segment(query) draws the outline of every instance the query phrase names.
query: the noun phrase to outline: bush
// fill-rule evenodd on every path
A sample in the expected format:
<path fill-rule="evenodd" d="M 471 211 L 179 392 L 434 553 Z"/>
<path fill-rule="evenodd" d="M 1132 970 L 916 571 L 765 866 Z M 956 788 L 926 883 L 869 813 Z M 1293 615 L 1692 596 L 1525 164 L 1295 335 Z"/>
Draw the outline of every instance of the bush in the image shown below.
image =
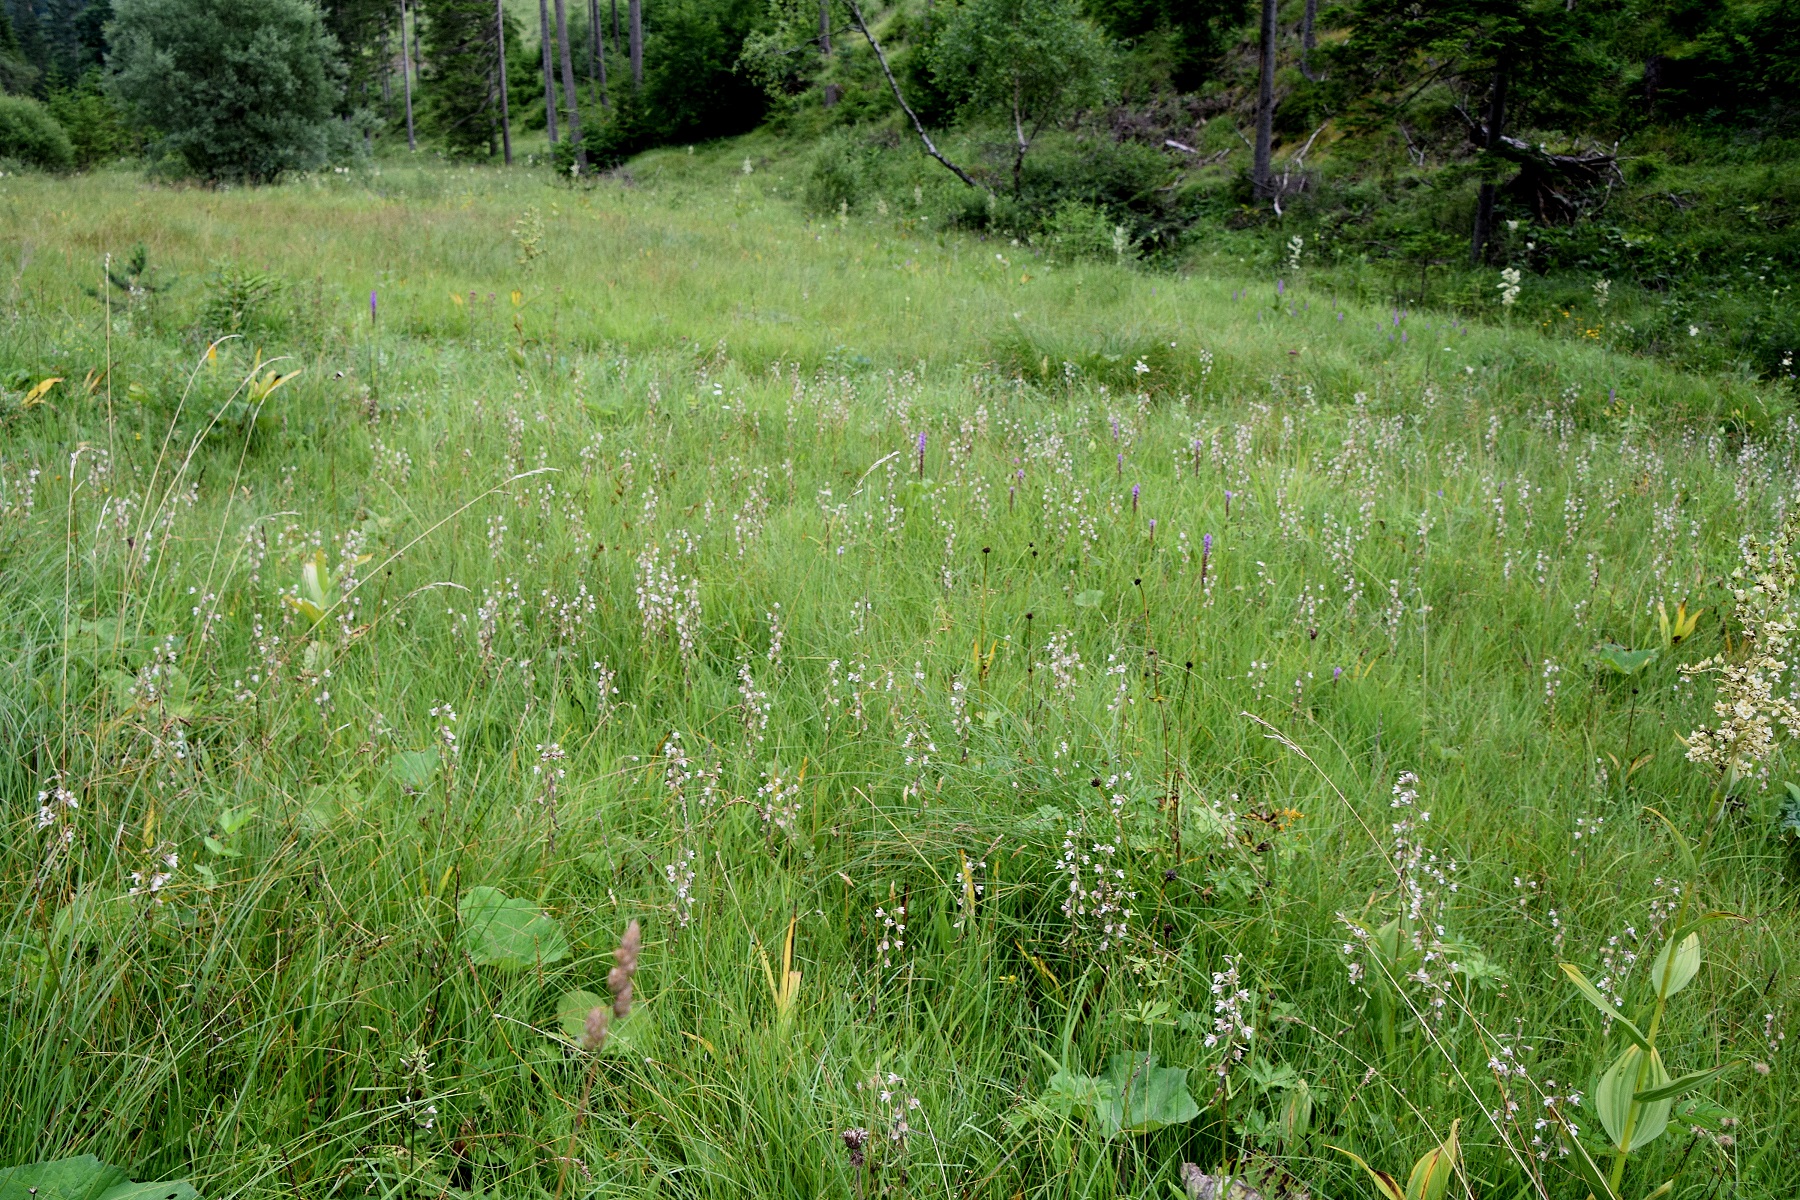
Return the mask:
<path fill-rule="evenodd" d="M 161 150 L 204 179 L 265 182 L 289 171 L 311 169 L 326 162 L 334 111 L 342 90 L 343 67 L 337 62 L 335 41 L 325 32 L 319 8 L 308 0 L 119 0 L 112 35 L 113 91 L 142 129 L 159 139 Z"/>
<path fill-rule="evenodd" d="M 1064 261 L 1124 261 L 1135 259 L 1137 251 L 1125 225 L 1115 222 L 1101 209 L 1078 200 L 1066 200 L 1057 206 L 1047 222 L 1045 232 L 1052 254 Z"/>
<path fill-rule="evenodd" d="M 68 170 L 74 163 L 74 151 L 67 133 L 44 106 L 30 98 L 0 95 L 0 159 L 11 159 L 27 165 L 53 170 Z"/>
<path fill-rule="evenodd" d="M 827 215 L 856 208 L 868 188 L 871 167 L 869 148 L 848 131 L 838 129 L 820 139 L 810 156 L 803 191 L 803 205 L 808 211 Z"/>

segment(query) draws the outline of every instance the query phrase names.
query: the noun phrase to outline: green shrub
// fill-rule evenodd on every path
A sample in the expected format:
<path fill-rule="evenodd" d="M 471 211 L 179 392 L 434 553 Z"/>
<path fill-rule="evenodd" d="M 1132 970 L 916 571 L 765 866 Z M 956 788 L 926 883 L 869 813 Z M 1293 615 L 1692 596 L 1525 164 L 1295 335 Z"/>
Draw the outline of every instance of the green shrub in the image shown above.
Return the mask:
<path fill-rule="evenodd" d="M 278 275 L 226 264 L 218 268 L 206 284 L 199 318 L 202 332 L 209 338 L 230 334 L 249 334 L 271 332 L 282 325 L 284 316 L 280 304 L 287 291 L 287 281 Z"/>
<path fill-rule="evenodd" d="M 68 134 L 43 105 L 26 97 L 0 95 L 0 159 L 10 159 L 27 165 L 53 170 L 67 170 L 74 164 L 75 156 Z"/>
<path fill-rule="evenodd" d="M 308 0 L 119 0 L 112 29 L 113 92 L 143 130 L 159 139 L 161 152 L 178 160 L 190 171 L 208 180 L 270 181 L 289 171 L 315 168 L 326 161 L 343 74 L 334 40 L 325 32 L 319 8 Z"/>
<path fill-rule="evenodd" d="M 809 159 L 803 190 L 803 204 L 811 213 L 836 214 L 842 209 L 855 209 L 868 189 L 871 169 L 869 147 L 847 130 L 836 130 L 821 138 Z"/>
<path fill-rule="evenodd" d="M 1064 261 L 1125 261 L 1136 257 L 1136 247 L 1125 225 L 1114 221 L 1107 213 L 1094 205 L 1077 200 L 1065 200 L 1056 207 L 1046 224 L 1045 238 L 1053 255 Z"/>

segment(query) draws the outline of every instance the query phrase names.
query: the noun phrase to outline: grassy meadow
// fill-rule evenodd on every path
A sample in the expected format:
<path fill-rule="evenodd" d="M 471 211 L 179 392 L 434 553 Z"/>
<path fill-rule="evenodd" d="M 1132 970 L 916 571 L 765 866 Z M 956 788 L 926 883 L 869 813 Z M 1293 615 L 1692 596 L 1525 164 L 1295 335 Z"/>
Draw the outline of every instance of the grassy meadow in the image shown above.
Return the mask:
<path fill-rule="evenodd" d="M 1494 324 L 1353 303 L 1307 277 L 1178 277 L 940 232 L 923 203 L 821 220 L 801 214 L 798 167 L 772 139 L 643 157 L 626 178 L 576 189 L 537 173 L 391 164 L 253 191 L 151 187 L 130 173 L 0 179 L 0 876 L 0 1165 L 85 1154 L 224 1197 L 1176 1197 L 1185 1169 L 1245 1179 L 1264 1199 L 1381 1195 L 1350 1154 L 1398 1177 L 1451 1136 L 1460 1150 L 1438 1196 L 1564 1200 L 1612 1190 L 1629 1197 L 1790 1197 L 1800 1190 L 1799 1088 L 1783 1038 L 1796 1012 L 1794 858 L 1779 828 L 1792 756 L 1743 752 L 1741 781 L 1689 761 L 1682 739 L 1716 723 L 1714 655 L 1741 663 L 1771 643 L 1731 575 L 1800 512 L 1800 428 L 1793 397 Z M 595 1048 L 590 1021 L 630 921 L 642 926 L 633 1004 Z M 1723 1067 L 1668 1098 L 1658 1084 Z"/>

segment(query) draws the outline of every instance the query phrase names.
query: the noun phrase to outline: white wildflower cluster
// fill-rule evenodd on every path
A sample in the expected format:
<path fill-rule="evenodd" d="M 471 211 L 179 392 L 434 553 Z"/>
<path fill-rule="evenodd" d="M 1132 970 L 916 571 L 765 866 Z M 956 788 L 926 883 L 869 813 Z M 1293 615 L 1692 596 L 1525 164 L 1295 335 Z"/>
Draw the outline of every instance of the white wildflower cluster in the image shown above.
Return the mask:
<path fill-rule="evenodd" d="M 597 700 L 595 714 L 596 724 L 604 724 L 610 716 L 620 690 L 617 684 L 617 672 L 606 665 L 604 661 L 595 660 L 592 664 L 593 680 L 596 691 Z"/>
<path fill-rule="evenodd" d="M 130 876 L 132 884 L 127 893 L 132 897 L 149 897 L 155 904 L 162 905 L 164 898 L 160 893 L 171 883 L 179 866 L 179 855 L 172 850 L 161 852 L 154 865 L 145 870 L 133 871 Z"/>
<path fill-rule="evenodd" d="M 1720 655 L 1680 668 L 1686 677 L 1709 672 L 1719 675 L 1714 710 L 1718 724 L 1697 729 L 1687 738 L 1689 760 L 1727 776 L 1767 776 L 1768 762 L 1777 748 L 1777 727 L 1791 739 L 1800 739 L 1800 682 L 1791 675 L 1787 652 L 1800 618 L 1800 569 L 1795 560 L 1796 543 L 1800 543 L 1800 512 L 1790 516 L 1779 535 L 1766 547 L 1752 539 L 1745 544 L 1743 565 L 1733 573 L 1737 619 L 1743 630 L 1744 657 L 1734 663 Z"/>
<path fill-rule="evenodd" d="M 680 928 L 685 928 L 691 923 L 695 898 L 693 890 L 697 873 L 694 865 L 698 853 L 691 847 L 677 853 L 676 860 L 664 865 L 665 878 L 673 890 L 672 911 Z"/>
<path fill-rule="evenodd" d="M 876 947 L 883 968 L 891 968 L 896 960 L 903 957 L 906 947 L 906 906 L 904 902 L 894 903 L 891 898 L 887 907 L 877 906 L 874 914 L 880 930 L 880 939 Z"/>
<path fill-rule="evenodd" d="M 1559 1092 L 1560 1085 L 1553 1079 L 1544 1079 L 1541 1098 L 1542 1113 L 1533 1120 L 1530 1142 L 1534 1156 L 1540 1161 L 1548 1161 L 1553 1152 L 1558 1158 L 1568 1157 L 1570 1151 L 1567 1138 L 1558 1136 L 1557 1130 L 1565 1124 L 1571 1136 L 1579 1135 L 1581 1127 L 1573 1118 L 1569 1110 L 1581 1107 L 1584 1094 L 1573 1088 Z"/>
<path fill-rule="evenodd" d="M 38 793 L 34 827 L 36 831 L 49 831 L 39 876 L 40 882 L 48 876 L 75 841 L 74 816 L 79 807 L 76 795 L 63 785 L 60 777 L 52 777 L 45 788 Z"/>
<path fill-rule="evenodd" d="M 1062 630 L 1051 635 L 1045 647 L 1046 661 L 1037 664 L 1038 668 L 1049 671 L 1053 687 L 1058 695 L 1065 697 L 1071 695 L 1078 684 L 1083 663 L 1072 632 Z"/>
<path fill-rule="evenodd" d="M 1500 283 L 1496 286 L 1501 295 L 1501 302 L 1503 306 L 1510 307 L 1516 303 L 1521 287 L 1521 273 L 1517 267 L 1506 267 L 1500 273 Z"/>
<path fill-rule="evenodd" d="M 693 659 L 697 655 L 701 618 L 700 588 L 697 579 L 680 571 L 679 550 L 665 553 L 663 547 L 651 542 L 637 558 L 639 582 L 636 592 L 645 641 L 673 643 L 684 661 Z M 669 539 L 691 554 L 694 548 L 692 541 L 684 531 L 678 531 Z"/>
<path fill-rule="evenodd" d="M 953 928 L 962 929 L 987 890 L 983 874 L 987 868 L 986 860 L 970 860 L 965 854 L 961 859 L 957 876 L 952 889 L 956 912 L 956 919 L 953 923 Z"/>
<path fill-rule="evenodd" d="M 740 707 L 746 742 L 750 746 L 760 745 L 765 739 L 769 724 L 772 703 L 769 693 L 756 684 L 747 661 L 738 667 Z"/>
<path fill-rule="evenodd" d="M 1085 851 L 1080 848 L 1077 831 L 1067 830 L 1056 872 L 1066 883 L 1066 895 L 1061 906 L 1064 915 L 1071 919 L 1071 936 L 1087 932 L 1098 933 L 1098 950 L 1103 952 L 1126 941 L 1136 893 L 1127 887 L 1125 871 L 1118 861 L 1123 838 L 1092 842 Z"/>
<path fill-rule="evenodd" d="M 66 827 L 68 822 L 79 805 L 74 793 L 64 787 L 59 778 L 53 778 L 47 787 L 37 794 L 38 810 L 35 819 L 35 828 L 40 831 L 55 826 L 59 826 L 57 836 L 72 841 L 73 830 Z"/>
<path fill-rule="evenodd" d="M 877 1107 L 872 1114 L 871 1125 L 878 1129 L 884 1129 L 887 1140 L 897 1146 L 903 1146 L 908 1135 L 912 1132 L 908 1115 L 920 1109 L 921 1102 L 917 1096 L 909 1094 L 904 1078 L 892 1072 L 882 1073 L 878 1072 L 857 1083 L 857 1093 L 870 1096 Z M 860 1142 L 854 1149 L 861 1150 Z"/>
<path fill-rule="evenodd" d="M 776 829 L 790 832 L 796 828 L 801 805 L 801 786 L 799 781 L 785 775 L 777 764 L 772 770 L 766 770 L 757 792 L 757 806 L 764 823 Z"/>
<path fill-rule="evenodd" d="M 437 737 L 448 755 L 453 759 L 457 757 L 460 751 L 456 726 L 459 718 L 452 705 L 447 702 L 432 705 L 429 710 L 430 716 L 438 722 Z"/>
<path fill-rule="evenodd" d="M 1214 1024 L 1203 1040 L 1207 1049 L 1221 1049 L 1222 1053 L 1215 1069 L 1221 1080 L 1221 1085 L 1234 1066 L 1244 1058 L 1255 1035 L 1253 993 L 1243 985 L 1240 975 L 1241 956 L 1227 955 L 1224 961 L 1225 970 L 1212 973 L 1211 993 L 1213 997 Z"/>

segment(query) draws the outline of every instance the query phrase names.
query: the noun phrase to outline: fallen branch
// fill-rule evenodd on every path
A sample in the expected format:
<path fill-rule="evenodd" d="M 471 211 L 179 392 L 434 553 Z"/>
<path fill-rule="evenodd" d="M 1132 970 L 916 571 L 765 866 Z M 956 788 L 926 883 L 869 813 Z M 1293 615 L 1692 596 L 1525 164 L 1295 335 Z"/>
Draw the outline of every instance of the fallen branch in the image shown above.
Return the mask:
<path fill-rule="evenodd" d="M 1199 155 L 1201 151 L 1173 139 L 1165 139 L 1164 146 L 1189 155 Z M 1192 165 L 1199 167 L 1208 166 L 1221 161 L 1232 151 L 1228 148 L 1208 156 Z"/>
<path fill-rule="evenodd" d="M 916 113 L 905 100 L 881 47 L 866 23 L 857 0 L 847 0 L 856 26 L 871 47 L 898 103 L 911 121 L 927 153 L 971 188 L 980 188 L 979 184 L 961 168 L 952 162 L 938 150 Z"/>

